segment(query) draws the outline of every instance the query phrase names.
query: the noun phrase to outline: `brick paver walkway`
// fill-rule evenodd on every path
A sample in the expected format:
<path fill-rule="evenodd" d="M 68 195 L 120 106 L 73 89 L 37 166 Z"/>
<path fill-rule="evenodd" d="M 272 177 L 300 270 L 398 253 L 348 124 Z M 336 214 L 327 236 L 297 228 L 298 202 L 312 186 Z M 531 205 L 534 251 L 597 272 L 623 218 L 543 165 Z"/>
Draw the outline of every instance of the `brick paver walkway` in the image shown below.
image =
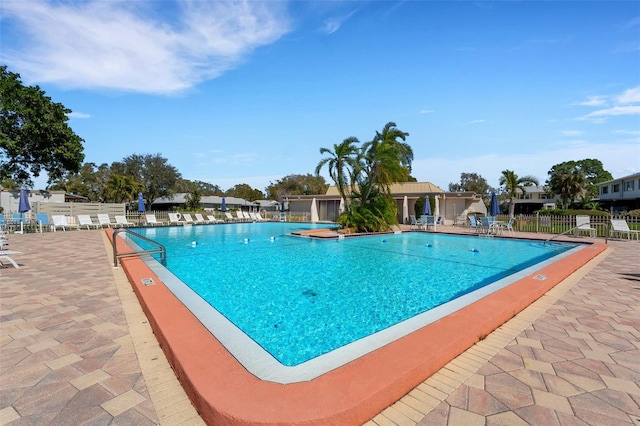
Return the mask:
<path fill-rule="evenodd" d="M 89 424 L 199 424 L 199 417 L 184 407 L 184 395 L 159 360 L 162 356 L 152 335 L 137 331 L 147 325 L 144 316 L 130 310 L 136 303 L 121 276 L 111 268 L 101 231 L 77 231 L 39 234 L 10 235 L 10 249 L 23 252 L 12 256 L 22 268 L 0 268 L 0 425 Z M 533 306 L 449 364 L 408 395 L 368 423 L 381 425 L 496 424 L 595 425 L 640 423 L 640 243 L 611 240 L 612 252 L 582 279 L 557 286 L 539 305 Z"/>

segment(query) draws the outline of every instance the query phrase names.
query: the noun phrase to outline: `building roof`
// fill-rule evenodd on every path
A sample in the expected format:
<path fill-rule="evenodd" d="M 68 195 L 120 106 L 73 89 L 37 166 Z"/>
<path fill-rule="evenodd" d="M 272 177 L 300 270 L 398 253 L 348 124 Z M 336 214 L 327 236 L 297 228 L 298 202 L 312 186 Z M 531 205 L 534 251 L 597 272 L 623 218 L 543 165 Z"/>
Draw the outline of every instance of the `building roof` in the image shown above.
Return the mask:
<path fill-rule="evenodd" d="M 618 178 L 614 178 L 614 179 L 603 182 L 598 183 L 599 186 L 610 184 L 616 182 L 626 181 L 635 179 L 640 178 L 640 172 Z"/>
<path fill-rule="evenodd" d="M 444 193 L 444 191 L 435 185 L 429 182 L 405 182 L 403 183 L 393 183 L 390 188 L 391 195 L 402 194 L 429 194 Z M 336 196 L 340 195 L 336 186 L 329 186 L 325 195 Z"/>
<path fill-rule="evenodd" d="M 243 206 L 254 205 L 254 203 L 241 198 L 233 197 L 209 196 L 204 196 L 200 199 L 201 204 L 221 204 L 223 197 L 227 205 L 238 205 Z M 170 197 L 164 197 L 156 199 L 153 203 L 154 205 L 165 204 L 182 204 L 186 203 L 186 197 L 187 193 L 177 193 Z"/>

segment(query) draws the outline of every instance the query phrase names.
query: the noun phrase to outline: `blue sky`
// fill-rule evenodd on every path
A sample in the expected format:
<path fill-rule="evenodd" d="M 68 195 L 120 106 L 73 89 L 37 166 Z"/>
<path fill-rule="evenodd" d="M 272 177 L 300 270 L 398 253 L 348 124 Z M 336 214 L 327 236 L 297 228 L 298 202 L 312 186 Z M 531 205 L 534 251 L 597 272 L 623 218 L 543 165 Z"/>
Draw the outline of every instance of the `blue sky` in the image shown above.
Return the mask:
<path fill-rule="evenodd" d="M 501 170 L 512 169 L 519 175 L 534 175 L 543 183 L 551 166 L 566 161 L 597 157 L 615 178 L 640 171 L 640 3 L 636 1 L 495 1 L 317 2 L 253 1 L 217 2 L 195 1 L 54 1 L 6 0 L 1 3 L 1 62 L 20 74 L 24 84 L 40 86 L 52 99 L 72 110 L 69 124 L 85 142 L 86 162 L 110 164 L 132 154 L 161 154 L 188 179 L 210 182 L 225 189 L 243 182 L 261 190 L 286 175 L 312 173 L 322 157 L 318 151 L 353 135 L 365 143 L 390 120 L 410 135 L 407 140 L 414 150 L 413 175 L 420 181 L 429 181 L 446 190 L 450 182 L 458 182 L 462 172 L 477 172 L 496 188 Z M 43 187 L 47 179 L 38 179 L 36 187 Z"/>

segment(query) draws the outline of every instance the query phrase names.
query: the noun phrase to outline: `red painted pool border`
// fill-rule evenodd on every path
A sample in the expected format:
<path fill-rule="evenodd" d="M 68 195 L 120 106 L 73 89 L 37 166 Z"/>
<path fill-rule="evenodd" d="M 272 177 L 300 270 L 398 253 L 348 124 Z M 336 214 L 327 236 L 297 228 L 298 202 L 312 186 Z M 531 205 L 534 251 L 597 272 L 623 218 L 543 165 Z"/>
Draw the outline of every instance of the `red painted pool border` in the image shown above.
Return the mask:
<path fill-rule="evenodd" d="M 183 387 L 201 416 L 208 424 L 223 425 L 337 425 L 362 424 L 399 399 L 451 360 L 521 311 L 552 288 L 606 249 L 606 244 L 595 243 L 566 257 L 509 286 L 398 340 L 310 381 L 290 384 L 281 384 L 263 381 L 250 374 L 169 290 L 141 259 L 134 257 L 122 259 L 121 264 L 137 296 L 158 340 Z M 155 285 L 143 286 L 142 278 L 154 278 Z M 546 274 L 546 280 L 535 280 L 533 275 Z M 127 246 L 121 240 L 119 252 Z M 114 230 L 107 230 L 110 239 Z"/>

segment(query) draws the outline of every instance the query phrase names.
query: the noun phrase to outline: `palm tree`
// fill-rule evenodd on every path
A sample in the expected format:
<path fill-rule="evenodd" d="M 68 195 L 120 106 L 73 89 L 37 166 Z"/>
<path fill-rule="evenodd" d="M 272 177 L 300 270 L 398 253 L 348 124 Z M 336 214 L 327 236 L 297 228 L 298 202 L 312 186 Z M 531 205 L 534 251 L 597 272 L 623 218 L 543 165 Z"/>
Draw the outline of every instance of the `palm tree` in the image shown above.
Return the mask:
<path fill-rule="evenodd" d="M 504 170 L 499 180 L 499 185 L 504 185 L 506 194 L 509 198 L 509 217 L 510 219 L 514 217 L 515 207 L 515 200 L 519 193 L 525 194 L 525 187 L 529 186 L 538 185 L 538 179 L 533 176 L 527 176 L 519 177 L 514 171 L 508 170 Z"/>
<path fill-rule="evenodd" d="M 406 181 L 410 174 L 413 157 L 413 150 L 405 141 L 409 133 L 399 130 L 394 122 L 389 122 L 384 127 L 381 133 L 377 131 L 372 141 L 364 143 L 360 152 L 363 166 L 360 178 L 362 200 L 366 202 L 374 191 L 376 189 L 383 193 L 389 193 L 391 183 Z"/>
<path fill-rule="evenodd" d="M 357 167 L 355 166 L 357 149 L 355 144 L 359 143 L 358 139 L 354 137 L 345 138 L 341 144 L 334 144 L 333 151 L 328 148 L 320 148 L 320 153 L 330 155 L 321 160 L 317 166 L 315 171 L 317 176 L 326 164 L 328 167 L 329 175 L 335 183 L 341 198 L 345 200 L 345 209 L 349 209 L 350 200 L 347 193 L 347 189 L 350 184 L 349 179 L 353 174 L 353 170 Z"/>
<path fill-rule="evenodd" d="M 106 182 L 105 187 L 105 194 L 107 200 L 118 203 L 132 200 L 136 198 L 136 194 L 143 189 L 143 185 L 135 181 L 134 177 L 130 175 L 126 175 L 112 174 Z"/>
<path fill-rule="evenodd" d="M 581 170 L 569 166 L 555 168 L 548 182 L 549 187 L 554 193 L 559 194 L 562 201 L 563 209 L 567 209 L 570 203 L 574 201 L 579 194 L 583 192 L 587 184 L 585 177 Z"/>

